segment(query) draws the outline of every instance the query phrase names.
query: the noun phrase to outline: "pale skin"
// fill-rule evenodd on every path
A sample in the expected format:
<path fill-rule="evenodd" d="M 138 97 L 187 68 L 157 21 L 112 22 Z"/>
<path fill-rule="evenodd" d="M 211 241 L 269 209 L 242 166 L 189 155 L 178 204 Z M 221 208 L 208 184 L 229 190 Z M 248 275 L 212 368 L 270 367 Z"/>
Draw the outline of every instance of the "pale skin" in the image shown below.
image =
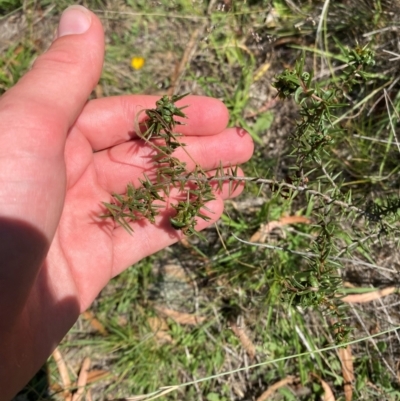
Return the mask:
<path fill-rule="evenodd" d="M 20 390 L 42 365 L 82 312 L 87 309 L 110 279 L 141 259 L 179 240 L 182 234 L 168 225 L 168 218 L 174 212 L 168 209 L 160 215 L 155 224 L 131 223 L 135 233 L 131 235 L 110 219 L 102 220 L 99 216 L 104 210 L 101 202 L 110 202 L 112 193 L 123 193 L 128 181 L 137 184 L 144 171 L 149 174 L 154 167 L 148 155 L 152 152 L 150 146 L 140 141 L 135 133 L 135 121 L 140 110 L 155 107 L 156 96 L 129 96 L 98 99 L 87 102 L 88 97 L 98 81 L 101 73 L 104 51 L 104 36 L 101 23 L 95 15 L 82 8 L 74 8 L 63 15 L 57 37 L 47 52 L 37 59 L 32 68 L 16 85 L 0 98 L 0 371 L 0 400 L 8 400 Z M 178 103 L 189 106 L 185 111 L 189 118 L 180 129 L 188 152 L 205 170 L 210 172 L 221 163 L 226 166 L 239 164 L 249 160 L 254 145 L 249 135 L 241 129 L 227 128 L 228 112 L 222 102 L 211 98 L 189 96 Z M 197 229 L 203 229 L 217 220 L 223 211 L 223 199 L 240 194 L 242 187 L 230 194 L 227 185 L 216 193 L 216 200 L 208 203 L 210 221 L 199 220 Z M 193 163 L 184 152 L 178 150 L 176 155 L 193 167 Z"/>

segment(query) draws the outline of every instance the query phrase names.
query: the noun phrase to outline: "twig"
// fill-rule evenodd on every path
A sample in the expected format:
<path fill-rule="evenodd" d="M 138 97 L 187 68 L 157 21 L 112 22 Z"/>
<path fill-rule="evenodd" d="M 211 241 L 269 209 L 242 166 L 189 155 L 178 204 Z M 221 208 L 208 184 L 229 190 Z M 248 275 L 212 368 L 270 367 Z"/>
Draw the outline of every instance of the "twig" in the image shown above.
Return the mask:
<path fill-rule="evenodd" d="M 279 182 L 275 180 L 271 179 L 267 179 L 258 177 L 239 177 L 231 175 L 227 175 L 225 176 L 211 177 L 207 179 L 199 177 L 191 177 L 193 176 L 179 178 L 179 180 L 185 181 L 193 179 L 199 181 L 208 180 L 209 182 L 218 181 L 225 181 L 248 182 L 252 182 L 256 184 L 267 184 L 271 186 L 277 186 L 292 189 L 299 192 L 304 192 L 316 196 L 325 200 L 329 204 L 334 204 L 338 206 L 342 207 L 360 214 L 364 216 L 365 211 L 353 205 L 333 198 L 318 191 L 309 188 L 305 186 L 298 186 L 284 182 Z"/>
<path fill-rule="evenodd" d="M 71 387 L 71 383 L 66 364 L 62 355 L 58 348 L 57 348 L 53 351 L 52 355 L 57 366 L 63 385 L 63 392 L 64 400 L 67 401 L 71 401 L 72 399 L 72 395 L 70 391 Z"/>
<path fill-rule="evenodd" d="M 168 91 L 168 95 L 174 95 L 179 84 L 184 74 L 185 70 L 190 63 L 190 61 L 195 53 L 197 48 L 199 38 L 203 33 L 209 23 L 210 19 L 209 19 L 211 12 L 216 0 L 211 0 L 208 7 L 207 12 L 207 17 L 202 23 L 199 27 L 194 30 L 187 45 L 181 60 L 177 69 L 176 70 L 172 79 L 171 85 Z"/>
<path fill-rule="evenodd" d="M 88 371 L 90 367 L 91 360 L 87 356 L 83 361 L 79 376 L 78 378 L 77 385 L 78 388 L 72 399 L 72 401 L 80 401 L 83 395 L 84 395 L 85 387 L 87 383 Z"/>

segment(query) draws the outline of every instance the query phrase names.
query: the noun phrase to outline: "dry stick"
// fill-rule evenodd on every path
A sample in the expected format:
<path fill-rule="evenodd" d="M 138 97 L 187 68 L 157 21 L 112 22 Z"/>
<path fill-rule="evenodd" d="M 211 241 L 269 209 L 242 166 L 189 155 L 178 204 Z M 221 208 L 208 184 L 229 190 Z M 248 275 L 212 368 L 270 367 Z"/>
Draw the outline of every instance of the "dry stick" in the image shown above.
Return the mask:
<path fill-rule="evenodd" d="M 57 348 L 53 351 L 52 355 L 58 368 L 59 372 L 63 385 L 64 389 L 63 393 L 64 399 L 66 401 L 71 401 L 72 399 L 72 395 L 70 391 L 71 387 L 71 383 L 67 367 L 64 360 L 62 355 L 58 348 Z"/>
<path fill-rule="evenodd" d="M 190 38 L 188 45 L 187 45 L 181 60 L 173 76 L 172 80 L 171 85 L 168 91 L 168 95 L 172 96 L 175 92 L 175 89 L 178 87 L 182 77 L 183 77 L 186 67 L 190 64 L 190 61 L 195 53 L 198 41 L 198 39 L 203 33 L 208 21 L 202 23 L 202 25 L 194 30 Z"/>
<path fill-rule="evenodd" d="M 77 385 L 78 388 L 72 399 L 72 401 L 80 401 L 83 395 L 84 395 L 85 387 L 87 383 L 88 371 L 89 370 L 91 361 L 90 358 L 86 357 L 83 361 L 79 376 L 78 378 Z"/>
<path fill-rule="evenodd" d="M 210 182 L 217 181 L 225 181 L 248 182 L 252 182 L 258 184 L 265 184 L 287 188 L 292 189 L 299 192 L 304 192 L 316 196 L 325 200 L 329 204 L 333 204 L 364 215 L 365 211 L 351 204 L 341 201 L 335 199 L 318 191 L 309 188 L 304 186 L 298 186 L 284 182 L 279 182 L 275 180 L 262 178 L 258 177 L 239 177 L 231 175 L 225 176 L 211 177 L 206 180 Z M 184 181 L 193 179 L 194 180 L 200 181 L 204 180 L 200 177 L 194 177 L 191 176 L 179 178 Z"/>
<path fill-rule="evenodd" d="M 207 17 L 202 23 L 199 27 L 194 30 L 187 45 L 181 60 L 177 69 L 174 74 L 172 80 L 171 85 L 168 91 L 168 95 L 172 95 L 176 92 L 175 90 L 178 86 L 183 76 L 185 71 L 196 51 L 199 40 L 198 40 L 201 36 L 209 23 L 209 18 L 211 11 L 213 7 L 217 0 L 211 0 L 208 7 L 207 12 Z"/>

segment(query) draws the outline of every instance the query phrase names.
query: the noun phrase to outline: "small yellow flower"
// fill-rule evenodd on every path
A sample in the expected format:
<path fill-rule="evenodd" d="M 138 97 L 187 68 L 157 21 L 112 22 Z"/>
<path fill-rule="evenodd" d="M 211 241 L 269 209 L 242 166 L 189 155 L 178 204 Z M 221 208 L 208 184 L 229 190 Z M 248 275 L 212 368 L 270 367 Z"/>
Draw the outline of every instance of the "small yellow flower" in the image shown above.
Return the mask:
<path fill-rule="evenodd" d="M 131 60 L 131 67 L 135 69 L 135 70 L 139 70 L 140 69 L 144 66 L 145 60 L 143 57 L 133 57 Z"/>

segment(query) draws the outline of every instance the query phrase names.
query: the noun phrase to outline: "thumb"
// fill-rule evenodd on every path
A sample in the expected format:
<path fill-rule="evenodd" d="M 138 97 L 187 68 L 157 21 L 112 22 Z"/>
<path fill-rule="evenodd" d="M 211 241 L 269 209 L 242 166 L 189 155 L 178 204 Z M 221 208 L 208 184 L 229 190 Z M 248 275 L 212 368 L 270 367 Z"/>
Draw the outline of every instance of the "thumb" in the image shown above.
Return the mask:
<path fill-rule="evenodd" d="M 0 194 L 0 214 L 7 217 L 26 216 L 26 207 L 30 204 L 36 212 L 29 215 L 28 220 L 51 237 L 54 233 L 61 212 L 65 186 L 64 146 L 67 133 L 80 113 L 101 74 L 104 52 L 104 35 L 101 23 L 93 13 L 81 6 L 71 6 L 65 10 L 61 17 L 56 38 L 49 49 L 35 61 L 31 70 L 0 98 Z"/>
<path fill-rule="evenodd" d="M 62 212 L 65 193 L 66 177 L 64 158 L 64 150 L 67 134 L 85 104 L 101 73 L 104 50 L 104 34 L 100 21 L 93 13 L 80 6 L 72 6 L 65 10 L 60 20 L 57 37 L 48 50 L 36 60 L 31 70 L 0 98 L 0 258 L 3 262 L 0 266 L 0 298 L 10 307 L 0 311 L 0 322 L 18 319 L 35 278 L 53 238 Z"/>
<path fill-rule="evenodd" d="M 104 34 L 100 21 L 92 12 L 81 6 L 74 5 L 66 9 L 61 16 L 56 39 L 51 46 L 49 50 L 38 58 L 33 65 L 32 69 L 1 99 L 0 107 L 4 104 L 13 107 L 7 111 L 37 114 L 45 111 L 47 115 L 51 114 L 52 118 L 59 125 L 61 123 L 65 124 L 64 128 L 69 128 L 78 116 L 90 93 L 97 83 L 101 73 L 104 51 Z"/>

